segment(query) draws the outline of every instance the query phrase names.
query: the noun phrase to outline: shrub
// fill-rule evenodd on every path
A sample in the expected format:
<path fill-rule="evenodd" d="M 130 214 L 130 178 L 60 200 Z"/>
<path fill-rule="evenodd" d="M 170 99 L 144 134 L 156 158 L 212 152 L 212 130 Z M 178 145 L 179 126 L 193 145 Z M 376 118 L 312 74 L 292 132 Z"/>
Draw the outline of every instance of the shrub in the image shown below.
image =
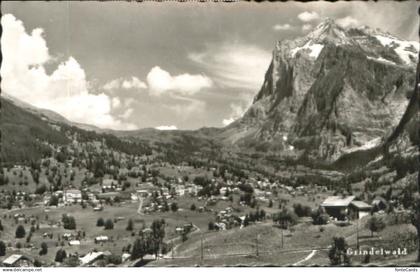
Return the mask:
<path fill-rule="evenodd" d="M 6 244 L 2 241 L 0 241 L 0 256 L 5 256 L 6 254 Z"/>
<path fill-rule="evenodd" d="M 294 204 L 293 207 L 294 211 L 298 217 L 303 217 L 312 215 L 311 214 L 311 208 L 309 206 L 305 206 L 299 203 L 298 204 Z"/>
<path fill-rule="evenodd" d="M 346 242 L 344 238 L 342 237 L 335 237 L 334 236 L 332 245 L 328 253 L 329 258 L 332 265 L 340 265 L 344 264 L 349 265 L 350 263 L 350 258 L 347 254 L 347 249 L 348 247 Z"/>
<path fill-rule="evenodd" d="M 112 220 L 111 219 L 107 219 L 104 224 L 104 228 L 107 230 L 112 229 L 114 228 L 114 224 Z"/>
<path fill-rule="evenodd" d="M 16 230 L 15 235 L 16 238 L 24 238 L 26 234 L 25 228 L 21 225 L 19 225 Z"/>
<path fill-rule="evenodd" d="M 100 227 L 104 226 L 104 222 L 105 223 L 103 218 L 98 218 L 97 221 L 96 226 Z"/>
<path fill-rule="evenodd" d="M 373 216 L 367 221 L 366 226 L 371 232 L 371 235 L 372 237 L 374 232 L 378 232 L 384 229 L 386 226 L 382 218 L 377 216 Z"/>
<path fill-rule="evenodd" d="M 46 255 L 48 252 L 48 247 L 46 243 L 44 241 L 41 245 L 41 250 L 39 251 L 39 255 Z"/>
<path fill-rule="evenodd" d="M 328 223 L 329 219 L 329 215 L 323 211 L 323 209 L 319 208 L 321 209 L 319 209 L 312 211 L 311 216 L 313 220 L 313 224 L 316 225 L 324 225 Z"/>

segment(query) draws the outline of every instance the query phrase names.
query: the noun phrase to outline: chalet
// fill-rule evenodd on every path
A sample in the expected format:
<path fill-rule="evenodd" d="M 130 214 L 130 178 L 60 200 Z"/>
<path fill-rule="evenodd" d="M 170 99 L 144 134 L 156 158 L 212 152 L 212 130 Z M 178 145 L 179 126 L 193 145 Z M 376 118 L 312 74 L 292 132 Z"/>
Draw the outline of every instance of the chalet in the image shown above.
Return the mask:
<path fill-rule="evenodd" d="M 33 267 L 34 265 L 32 261 L 27 257 L 23 255 L 18 254 L 15 254 L 11 255 L 4 260 L 3 260 L 2 264 L 7 267 Z"/>
<path fill-rule="evenodd" d="M 182 227 L 176 227 L 175 231 L 177 232 L 175 233 L 183 233 L 184 232 L 184 228 Z"/>
<path fill-rule="evenodd" d="M 62 235 L 63 239 L 68 240 L 70 240 L 71 237 L 72 239 L 73 235 L 74 234 L 69 233 L 65 233 Z"/>
<path fill-rule="evenodd" d="M 102 188 L 103 192 L 112 192 L 116 190 L 117 190 L 118 186 L 118 181 L 117 181 L 113 179 L 104 179 L 102 182 Z"/>
<path fill-rule="evenodd" d="M 64 191 L 64 201 L 67 203 L 80 203 L 82 199 L 82 194 L 80 190 L 75 189 L 72 189 Z"/>
<path fill-rule="evenodd" d="M 105 256 L 104 252 L 89 252 L 84 256 L 80 258 L 79 259 L 82 266 L 90 265 L 91 264 L 98 260 L 103 258 Z"/>
<path fill-rule="evenodd" d="M 177 185 L 175 191 L 176 189 L 176 194 L 179 196 L 184 196 L 185 194 L 185 186 L 181 185 Z"/>
<path fill-rule="evenodd" d="M 150 194 L 148 190 L 140 189 L 135 191 L 137 192 L 137 194 L 141 197 L 148 197 Z"/>
<path fill-rule="evenodd" d="M 354 200 L 355 196 L 346 196 L 348 197 L 340 196 L 331 196 L 324 200 L 324 201 L 321 205 L 329 215 L 340 220 L 345 220 L 345 219 L 349 212 L 349 207 L 350 203 Z"/>
<path fill-rule="evenodd" d="M 131 254 L 127 253 L 123 253 L 121 257 L 122 258 L 122 262 L 124 262 L 128 260 L 131 256 Z"/>
<path fill-rule="evenodd" d="M 378 197 L 380 196 L 376 197 L 375 198 L 371 204 L 374 210 L 378 211 L 383 210 L 385 210 L 388 206 L 388 202 L 382 197 Z"/>
<path fill-rule="evenodd" d="M 356 219 L 360 219 L 364 217 L 369 215 L 372 209 L 372 206 L 362 201 L 352 201 L 349 205 L 349 213 L 351 217 L 352 218 Z"/>
<path fill-rule="evenodd" d="M 71 242 L 70 240 L 68 244 L 71 246 L 79 246 L 80 245 L 80 241 L 78 240 L 71 240 Z"/>
<path fill-rule="evenodd" d="M 102 236 L 98 236 L 94 238 L 95 243 L 108 242 L 109 240 L 108 236 L 100 235 Z"/>

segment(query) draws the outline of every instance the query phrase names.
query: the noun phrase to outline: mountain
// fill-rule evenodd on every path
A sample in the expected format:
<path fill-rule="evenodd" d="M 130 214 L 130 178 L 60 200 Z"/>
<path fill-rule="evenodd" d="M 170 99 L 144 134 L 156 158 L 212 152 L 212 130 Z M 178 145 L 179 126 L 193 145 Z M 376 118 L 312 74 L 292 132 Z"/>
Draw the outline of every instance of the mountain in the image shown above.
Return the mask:
<path fill-rule="evenodd" d="M 31 113 L 40 117 L 45 120 L 52 122 L 64 124 L 71 126 L 75 126 L 82 129 L 90 131 L 94 131 L 100 133 L 110 132 L 112 130 L 102 129 L 93 125 L 74 122 L 70 121 L 61 115 L 53 111 L 36 107 L 17 98 L 11 95 L 6 93 L 2 93 L 2 98 L 15 105 Z"/>
<path fill-rule="evenodd" d="M 35 114 L 23 104 L 15 103 L 8 99 L 1 97 L 1 112 L 0 116 L 1 132 L 1 141 L 0 162 L 7 164 L 22 162 L 28 163 L 37 160 L 50 153 L 49 145 L 54 144 L 62 145 L 69 143 L 69 139 L 61 132 L 59 127 L 48 121 L 47 117 Z M 51 116 L 58 117 L 55 113 L 51 112 Z"/>
<path fill-rule="evenodd" d="M 379 146 L 400 121 L 407 107 L 415 81 L 415 67 L 417 63 L 419 47 L 418 42 L 405 41 L 384 32 L 366 27 L 354 28 L 343 28 L 329 18 L 320 24 L 311 32 L 305 36 L 294 40 L 284 40 L 277 42 L 273 52 L 272 60 L 265 75 L 264 83 L 254 99 L 253 103 L 243 116 L 221 131 L 220 137 L 226 143 L 253 150 L 281 154 L 316 161 L 333 162 L 346 154 Z"/>

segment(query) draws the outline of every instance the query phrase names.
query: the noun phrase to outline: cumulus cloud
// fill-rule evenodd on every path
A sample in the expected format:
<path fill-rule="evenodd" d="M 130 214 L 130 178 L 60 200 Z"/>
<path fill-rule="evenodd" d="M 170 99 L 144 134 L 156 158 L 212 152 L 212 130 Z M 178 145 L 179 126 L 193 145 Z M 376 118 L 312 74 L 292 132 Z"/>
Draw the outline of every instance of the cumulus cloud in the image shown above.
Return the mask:
<path fill-rule="evenodd" d="M 190 95 L 195 93 L 199 91 L 204 88 L 210 88 L 213 84 L 211 79 L 203 75 L 196 75 L 184 74 L 173 76 L 168 72 L 162 69 L 158 66 L 154 66 L 150 71 L 147 76 L 147 81 L 152 95 L 160 95 L 166 92 L 172 92 L 184 95 Z"/>
<path fill-rule="evenodd" d="M 2 80 L 1 85 L 3 91 L 21 100 L 38 107 L 52 110 L 75 122 L 92 124 L 103 128 L 126 129 L 136 129 L 135 125 L 123 123 L 111 115 L 111 98 L 103 93 L 95 94 L 89 93 L 85 72 L 77 61 L 72 57 L 58 65 L 57 69 L 50 75 L 46 73 L 44 66 L 51 59 L 46 42 L 43 36 L 43 30 L 39 28 L 34 29 L 31 34 L 27 33 L 22 22 L 10 14 L 6 14 L 1 19 L 3 30 L 1 40 L 3 56 L 1 71 Z"/>
<path fill-rule="evenodd" d="M 312 29 L 314 27 L 310 24 L 304 24 L 302 27 L 302 31 L 308 31 Z"/>
<path fill-rule="evenodd" d="M 270 62 L 272 56 L 271 52 L 262 49 L 256 46 L 244 44 L 237 42 L 208 45 L 206 49 L 202 52 L 189 53 L 189 58 L 199 66 L 207 70 L 212 77 L 217 82 L 220 87 L 229 87 L 253 90 L 260 88 L 260 87 L 263 82 L 265 73 Z"/>
<path fill-rule="evenodd" d="M 293 27 L 289 24 L 277 24 L 273 26 L 274 31 L 275 30 L 278 31 L 288 30 L 292 28 Z"/>
<path fill-rule="evenodd" d="M 177 127 L 173 125 L 168 125 L 170 126 L 161 126 L 155 127 L 155 129 L 160 130 L 177 130 Z"/>
<path fill-rule="evenodd" d="M 341 26 L 345 28 L 350 27 L 356 27 L 360 25 L 360 22 L 356 19 L 350 16 L 347 16 L 342 18 L 336 19 L 336 23 Z"/>
<path fill-rule="evenodd" d="M 134 76 L 133 75 L 130 79 L 126 79 L 120 78 L 112 80 L 106 83 L 103 87 L 105 90 L 124 89 L 147 89 L 147 84 L 142 81 L 138 78 Z"/>
<path fill-rule="evenodd" d="M 301 13 L 297 16 L 299 20 L 301 20 L 303 22 L 309 22 L 314 21 L 319 19 L 320 17 L 318 13 L 314 11 L 310 12 L 306 11 Z"/>
<path fill-rule="evenodd" d="M 246 102 L 245 100 L 244 103 L 234 103 L 230 104 L 231 112 L 230 116 L 227 118 L 222 120 L 222 124 L 225 126 L 229 125 L 230 124 L 241 117 L 242 117 L 245 112 L 249 107 L 251 103 L 251 101 L 249 98 Z"/>
<path fill-rule="evenodd" d="M 120 107 L 121 106 L 121 102 L 119 98 L 118 97 L 114 97 L 113 99 L 112 97 L 112 107 L 115 108 L 115 109 Z"/>
<path fill-rule="evenodd" d="M 126 109 L 123 113 L 118 116 L 123 119 L 127 119 L 131 116 L 134 111 L 134 109 L 133 108 L 130 108 Z"/>

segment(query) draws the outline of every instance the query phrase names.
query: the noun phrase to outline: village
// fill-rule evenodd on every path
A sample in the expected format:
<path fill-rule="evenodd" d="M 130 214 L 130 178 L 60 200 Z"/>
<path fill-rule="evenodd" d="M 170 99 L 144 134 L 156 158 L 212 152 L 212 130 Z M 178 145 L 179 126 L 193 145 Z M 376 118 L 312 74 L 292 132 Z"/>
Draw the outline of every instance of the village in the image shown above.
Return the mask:
<path fill-rule="evenodd" d="M 373 196 L 366 183 L 356 183 L 346 190 L 335 190 L 327 186 L 314 184 L 294 186 L 287 185 L 254 172 L 232 171 L 220 164 L 197 166 L 186 163 L 176 165 L 166 162 L 154 154 L 142 155 L 129 155 L 110 148 L 102 141 L 79 142 L 77 133 L 68 135 L 72 140 L 71 144 L 64 146 L 51 146 L 54 151 L 37 165 L 14 165 L 4 169 L 1 178 L 1 196 L 0 263 L 5 266 L 113 266 L 117 265 L 134 266 L 151 265 L 164 261 L 165 265 L 178 262 L 177 257 L 190 258 L 192 263 L 197 263 L 201 256 L 184 255 L 195 249 L 197 238 L 205 233 L 210 253 L 211 241 L 220 233 L 232 233 L 232 237 L 253 229 L 269 229 L 268 235 L 257 239 L 271 239 L 269 233 L 273 231 L 281 235 L 274 247 L 278 250 L 299 245 L 306 252 L 314 247 L 313 237 L 301 242 L 307 230 L 299 231 L 304 226 L 310 226 L 313 236 L 316 232 L 319 247 L 328 248 L 335 234 L 346 234 L 350 244 L 362 245 L 362 240 L 387 242 L 378 234 L 386 228 L 413 234 L 409 224 L 409 215 L 404 206 L 405 199 L 398 197 L 402 193 L 396 189 Z M 404 237 L 400 242 L 412 251 L 415 247 L 414 237 Z M 135 243 L 154 244 L 149 248 L 137 253 Z M 256 246 L 252 243 L 248 245 L 240 251 L 248 250 L 252 256 Z M 154 226 L 160 222 L 158 231 Z M 217 250 L 210 255 L 219 255 Z M 252 236 L 245 239 L 255 241 Z M 324 253 L 324 261 L 329 259 Z"/>

